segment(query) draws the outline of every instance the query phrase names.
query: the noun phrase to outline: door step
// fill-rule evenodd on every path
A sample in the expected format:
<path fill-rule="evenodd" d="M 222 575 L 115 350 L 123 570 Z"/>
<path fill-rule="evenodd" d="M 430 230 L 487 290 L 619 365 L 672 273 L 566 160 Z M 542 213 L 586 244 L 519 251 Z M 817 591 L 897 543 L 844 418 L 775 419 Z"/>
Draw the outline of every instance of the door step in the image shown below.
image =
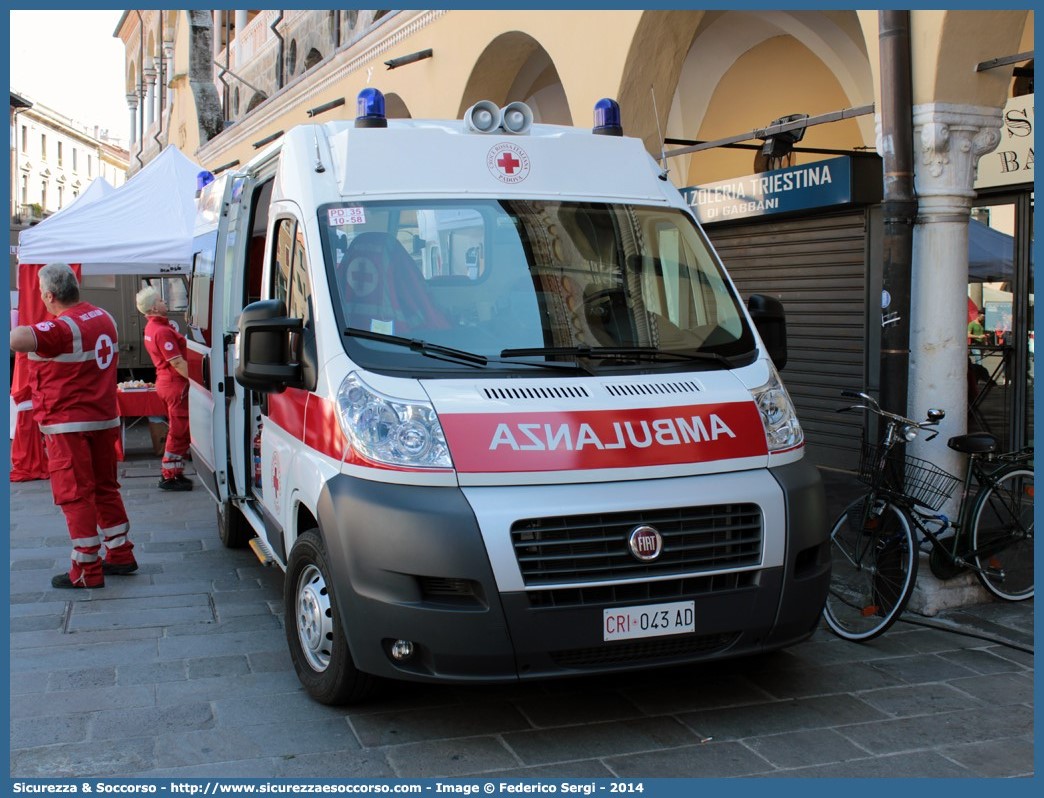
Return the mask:
<path fill-rule="evenodd" d="M 254 537 L 249 542 L 250 547 L 263 566 L 272 566 L 276 561 L 273 553 L 267 542 L 263 539 L 259 537 Z"/>

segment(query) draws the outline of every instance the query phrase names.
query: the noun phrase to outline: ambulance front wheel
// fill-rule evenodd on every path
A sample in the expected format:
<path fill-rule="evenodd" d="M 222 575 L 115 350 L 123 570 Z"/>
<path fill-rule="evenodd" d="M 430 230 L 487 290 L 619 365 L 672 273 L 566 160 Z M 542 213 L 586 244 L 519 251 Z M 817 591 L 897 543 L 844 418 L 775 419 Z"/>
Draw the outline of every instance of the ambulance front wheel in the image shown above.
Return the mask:
<path fill-rule="evenodd" d="M 217 524 L 220 538 L 224 546 L 228 548 L 241 548 L 246 545 L 254 535 L 254 531 L 240 510 L 230 500 L 217 503 Z"/>
<path fill-rule="evenodd" d="M 287 567 L 284 591 L 285 627 L 293 664 L 300 680 L 311 697 L 322 704 L 335 705 L 360 702 L 371 692 L 374 681 L 372 677 L 357 670 L 351 656 L 329 579 L 329 569 L 324 545 L 317 529 L 310 529 L 301 535 L 293 546 Z"/>

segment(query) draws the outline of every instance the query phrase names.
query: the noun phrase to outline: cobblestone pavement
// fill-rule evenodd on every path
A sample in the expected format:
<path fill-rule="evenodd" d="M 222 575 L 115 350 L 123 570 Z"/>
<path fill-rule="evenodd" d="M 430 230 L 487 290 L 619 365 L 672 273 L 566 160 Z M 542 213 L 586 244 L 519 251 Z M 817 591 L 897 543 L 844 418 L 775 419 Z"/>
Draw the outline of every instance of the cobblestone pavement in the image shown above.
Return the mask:
<path fill-rule="evenodd" d="M 1033 603 L 978 605 L 920 620 L 931 626 L 901 622 L 877 642 L 861 645 L 840 641 L 823 628 L 811 640 L 784 651 L 735 661 L 626 675 L 478 687 L 392 684 L 365 706 L 332 709 L 309 700 L 294 674 L 283 633 L 280 571 L 262 567 L 249 550 L 224 550 L 217 537 L 214 506 L 205 491 L 165 494 L 156 489 L 158 462 L 149 455 L 131 454 L 122 478 L 140 569 L 134 576 L 109 578 L 104 589 L 74 593 L 49 588 L 50 577 L 68 566 L 69 540 L 46 481 L 10 484 L 10 768 L 12 777 L 483 777 L 915 777 L 1025 776 L 1033 773 Z M 832 478 L 827 491 L 836 504 L 846 485 Z"/>

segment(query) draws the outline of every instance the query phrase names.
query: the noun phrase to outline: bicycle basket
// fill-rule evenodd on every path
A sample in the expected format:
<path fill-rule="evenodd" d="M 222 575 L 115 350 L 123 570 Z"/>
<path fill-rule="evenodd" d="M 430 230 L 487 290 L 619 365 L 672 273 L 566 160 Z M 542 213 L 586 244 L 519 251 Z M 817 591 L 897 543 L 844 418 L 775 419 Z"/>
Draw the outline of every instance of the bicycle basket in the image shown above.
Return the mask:
<path fill-rule="evenodd" d="M 888 452 L 886 462 L 881 462 L 881 446 L 863 442 L 858 479 L 871 486 L 885 486 L 894 492 L 905 496 L 915 503 L 937 511 L 941 507 L 961 482 L 959 478 L 940 468 L 929 461 L 910 456 L 901 457 L 897 451 Z M 904 479 L 902 490 L 895 484 L 901 463 Z"/>

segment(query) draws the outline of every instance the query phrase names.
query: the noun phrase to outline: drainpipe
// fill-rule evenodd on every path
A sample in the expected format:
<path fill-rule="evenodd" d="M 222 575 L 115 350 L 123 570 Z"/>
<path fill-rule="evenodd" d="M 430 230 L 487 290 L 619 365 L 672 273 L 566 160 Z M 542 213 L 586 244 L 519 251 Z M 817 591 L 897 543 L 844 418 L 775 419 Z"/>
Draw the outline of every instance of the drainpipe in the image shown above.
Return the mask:
<path fill-rule="evenodd" d="M 277 29 L 284 16 L 283 11 L 279 10 L 277 16 L 274 21 L 270 23 L 270 29 L 278 41 L 277 72 L 277 90 L 283 88 L 285 83 L 285 42 L 284 38 Z"/>
<path fill-rule="evenodd" d="M 879 30 L 881 73 L 881 153 L 883 160 L 883 262 L 881 306 L 880 403 L 885 410 L 908 416 L 907 404 L 910 354 L 910 309 L 913 233 L 918 207 L 914 186 L 910 22 L 910 11 L 879 11 Z"/>
<path fill-rule="evenodd" d="M 139 165 L 139 169 L 144 167 L 144 162 L 142 156 L 144 148 L 145 95 L 144 72 L 144 47 L 145 29 L 142 15 L 140 10 L 136 10 L 139 27 L 139 61 L 138 70 L 139 118 L 138 151 L 134 154 Z"/>

